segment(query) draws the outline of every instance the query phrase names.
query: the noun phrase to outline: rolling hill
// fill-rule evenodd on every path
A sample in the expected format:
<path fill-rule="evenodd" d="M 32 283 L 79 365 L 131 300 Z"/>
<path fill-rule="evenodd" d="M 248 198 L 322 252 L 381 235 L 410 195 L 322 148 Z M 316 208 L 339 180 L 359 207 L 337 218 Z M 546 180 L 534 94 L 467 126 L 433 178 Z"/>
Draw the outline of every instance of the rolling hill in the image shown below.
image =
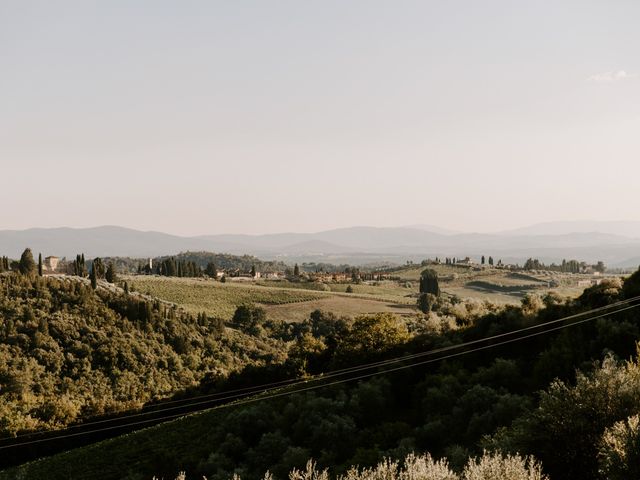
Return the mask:
<path fill-rule="evenodd" d="M 508 262 L 522 262 L 530 257 L 536 257 L 545 262 L 559 261 L 563 258 L 574 258 L 591 262 L 602 260 L 608 264 L 620 267 L 635 267 L 640 249 L 640 237 L 633 237 L 636 228 L 640 231 L 640 222 L 563 222 L 555 224 L 545 224 L 498 234 L 466 233 L 444 234 L 422 226 L 387 228 L 361 226 L 323 231 L 315 233 L 285 233 L 262 235 L 241 235 L 227 234 L 186 237 L 151 231 L 141 231 L 115 226 L 103 226 L 91 228 L 56 228 L 0 231 L 0 254 L 16 258 L 26 246 L 44 254 L 71 257 L 82 251 L 88 256 L 118 256 L 149 257 L 173 254 L 186 251 L 209 251 L 256 255 L 266 259 L 282 258 L 290 262 L 327 261 L 360 264 L 380 262 L 403 263 L 407 260 L 418 260 L 430 256 L 469 256 L 478 258 L 482 255 L 490 255 Z"/>

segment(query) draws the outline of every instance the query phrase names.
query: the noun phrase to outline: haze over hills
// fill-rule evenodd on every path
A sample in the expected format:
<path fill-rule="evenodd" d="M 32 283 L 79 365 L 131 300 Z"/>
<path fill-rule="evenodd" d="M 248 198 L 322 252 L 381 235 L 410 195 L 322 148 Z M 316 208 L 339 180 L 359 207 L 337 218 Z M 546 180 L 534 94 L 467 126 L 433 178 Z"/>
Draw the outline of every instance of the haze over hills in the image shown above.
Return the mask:
<path fill-rule="evenodd" d="M 636 267 L 640 251 L 640 222 L 558 222 L 542 224 L 495 234 L 471 233 L 441 233 L 445 230 L 427 226 L 399 227 L 351 227 L 311 233 L 285 233 L 260 235 L 227 234 L 184 237 L 160 232 L 142 231 L 114 226 L 105 226 L 90 228 L 56 228 L 0 231 L 0 253 L 16 258 L 26 246 L 44 254 L 71 257 L 82 251 L 88 256 L 123 256 L 142 257 L 167 255 L 189 250 L 194 251 L 202 250 L 238 254 L 252 254 L 267 259 L 276 257 L 292 261 L 329 261 L 359 264 L 381 262 L 401 263 L 431 256 L 471 256 L 490 255 L 501 258 L 506 262 L 521 262 L 532 256 L 546 262 L 570 258 L 593 262 L 601 260 L 614 267 Z"/>
<path fill-rule="evenodd" d="M 548 222 L 540 223 L 525 227 L 503 231 L 500 233 L 511 235 L 558 235 L 570 233 L 581 233 L 600 232 L 640 239 L 640 222 L 636 221 L 563 221 L 559 222 Z"/>

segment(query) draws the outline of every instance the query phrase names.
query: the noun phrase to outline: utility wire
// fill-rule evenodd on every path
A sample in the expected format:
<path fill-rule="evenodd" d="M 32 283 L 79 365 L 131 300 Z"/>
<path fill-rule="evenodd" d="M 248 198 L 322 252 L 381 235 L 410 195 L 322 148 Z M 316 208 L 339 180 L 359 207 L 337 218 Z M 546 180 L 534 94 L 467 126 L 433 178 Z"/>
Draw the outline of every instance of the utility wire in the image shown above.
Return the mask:
<path fill-rule="evenodd" d="M 209 411 L 232 407 L 295 394 L 381 375 L 461 356 L 516 342 L 598 319 L 610 315 L 640 307 L 640 304 L 635 304 L 606 313 L 544 330 L 486 345 L 432 359 L 425 360 L 380 371 L 368 373 L 349 378 L 287 391 L 246 398 L 226 404 L 215 406 L 207 410 Z M 180 413 L 153 419 L 143 420 L 110 427 L 105 427 L 88 431 L 55 436 L 47 438 L 18 443 L 10 445 L 0 446 L 0 450 L 5 449 L 84 435 L 156 422 L 160 422 L 187 415 L 202 412 Z M 457 346 L 462 347 L 482 341 L 486 341 L 494 337 L 487 338 L 468 342 Z M 548 325 L 565 319 L 559 319 L 543 324 Z M 529 330 L 533 327 L 527 327 L 518 331 Z M 303 380 L 297 384 L 308 383 L 308 380 Z M 403 357 L 396 361 L 402 361 L 408 359 Z M 504 333 L 493 337 L 505 336 Z M 602 309 L 593 309 L 594 312 Z M 323 380 L 327 378 L 318 377 Z M 424 353 L 437 352 L 433 351 Z M 566 317 L 571 318 L 576 316 Z"/>
<path fill-rule="evenodd" d="M 152 413 L 163 411 L 162 406 L 180 403 L 189 404 L 195 400 L 220 397 L 224 395 L 224 399 L 228 399 L 227 395 L 242 392 L 260 391 L 277 386 L 283 386 L 301 381 L 310 381 L 320 378 L 324 379 L 367 368 L 371 368 L 427 355 L 431 355 L 477 343 L 488 341 L 526 331 L 543 327 L 557 323 L 563 322 L 589 314 L 611 309 L 640 299 L 640 295 L 632 298 L 601 307 L 558 319 L 487 337 L 459 344 L 443 347 L 425 352 L 421 352 L 394 358 L 331 371 L 306 377 L 299 377 L 219 392 L 160 402 L 143 406 L 141 410 L 157 408 Z M 82 425 L 87 425 L 95 422 L 89 422 Z"/>
<path fill-rule="evenodd" d="M 161 403 L 150 407 L 186 402 L 185 404 L 166 408 L 158 408 L 154 410 L 134 413 L 127 415 L 77 424 L 56 431 L 62 432 L 94 425 L 122 421 L 130 418 L 134 418 L 203 405 L 213 402 L 219 402 L 243 397 L 279 386 L 288 386 L 320 380 L 324 380 L 369 369 L 454 350 L 472 345 L 497 339 L 523 332 L 544 327 L 584 316 L 589 314 L 612 309 L 640 299 L 639 296 L 569 316 L 545 322 L 515 330 L 454 345 L 380 361 L 355 366 L 306 377 L 285 380 L 232 390 Z M 53 432 L 34 432 L 28 434 L 20 435 L 14 438 L 24 438 Z M 209 399 L 205 401 L 198 400 Z"/>

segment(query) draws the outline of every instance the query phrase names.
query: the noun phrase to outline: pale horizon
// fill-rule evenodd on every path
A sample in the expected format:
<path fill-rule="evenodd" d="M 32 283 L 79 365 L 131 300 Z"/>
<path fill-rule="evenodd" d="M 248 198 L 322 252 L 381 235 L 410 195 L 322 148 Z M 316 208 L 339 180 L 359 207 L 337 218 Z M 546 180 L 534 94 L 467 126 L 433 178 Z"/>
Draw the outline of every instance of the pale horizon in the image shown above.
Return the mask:
<path fill-rule="evenodd" d="M 573 224 L 590 223 L 606 225 L 625 224 L 637 224 L 640 229 L 640 220 L 612 220 L 576 219 L 572 220 L 546 221 L 515 225 L 496 230 L 467 230 L 445 226 L 425 223 L 416 223 L 409 225 L 372 225 L 358 224 L 330 227 L 321 229 L 299 230 L 292 229 L 286 230 L 267 232 L 251 231 L 247 232 L 237 231 L 210 231 L 191 233 L 183 233 L 155 228 L 143 229 L 134 225 L 108 224 L 64 225 L 65 224 L 47 226 L 39 225 L 22 228 L 4 228 L 0 226 L 0 231 L 23 231 L 37 229 L 74 229 L 81 230 L 107 227 L 122 228 L 145 232 L 163 233 L 180 237 L 190 237 L 224 235 L 240 235 L 259 236 L 275 234 L 310 234 L 343 229 L 360 228 L 399 229 L 419 229 L 423 227 L 432 227 L 434 231 L 442 230 L 446 234 L 493 234 L 497 235 L 530 227 L 560 224 Z M 583 232 L 585 229 L 579 229 L 575 232 L 569 229 L 566 233 L 574 233 Z M 598 231 L 593 229 L 593 233 Z"/>
<path fill-rule="evenodd" d="M 104 3 L 24 1 L 4 3 L 0 10 L 0 165 L 2 174 L 0 230 L 38 227 L 116 225 L 188 236 L 221 233 L 312 232 L 357 225 L 392 226 L 427 224 L 463 232 L 495 232 L 543 222 L 597 218 L 632 219 L 637 218 L 637 187 L 640 176 L 640 61 L 638 57 L 640 4 L 633 2 L 537 2 L 525 5 L 502 1 L 444 4 L 440 2 L 281 2 L 277 3 L 165 2 Z"/>

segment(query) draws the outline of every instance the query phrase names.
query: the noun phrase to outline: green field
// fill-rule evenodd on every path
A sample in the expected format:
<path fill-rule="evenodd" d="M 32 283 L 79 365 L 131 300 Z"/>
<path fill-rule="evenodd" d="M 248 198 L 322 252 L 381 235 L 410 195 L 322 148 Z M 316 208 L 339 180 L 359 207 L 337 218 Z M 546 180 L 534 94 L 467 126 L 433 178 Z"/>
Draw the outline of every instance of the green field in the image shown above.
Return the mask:
<path fill-rule="evenodd" d="M 136 276 L 127 278 L 133 290 L 179 305 L 191 313 L 205 312 L 209 315 L 227 319 L 231 318 L 238 305 L 256 303 L 267 305 L 279 305 L 317 300 L 328 296 L 321 292 L 297 289 L 282 289 L 257 286 L 252 284 L 244 284 L 228 282 L 224 283 L 201 279 L 147 276 Z"/>
<path fill-rule="evenodd" d="M 326 290 L 320 290 L 321 284 L 278 282 L 229 282 L 224 283 L 201 279 L 148 276 L 131 276 L 126 278 L 133 290 L 176 304 L 193 314 L 205 312 L 209 315 L 226 319 L 230 319 L 238 306 L 244 304 L 256 304 L 264 307 L 270 318 L 285 321 L 299 321 L 305 318 L 314 310 L 321 309 L 351 316 L 368 313 L 387 312 L 402 314 L 413 314 L 415 310 L 415 291 L 393 282 L 384 282 L 377 286 L 364 284 L 352 285 L 353 293 L 346 293 L 347 284 L 332 284 L 325 286 Z"/>
<path fill-rule="evenodd" d="M 179 305 L 191 313 L 205 312 L 209 315 L 226 319 L 230 319 L 238 306 L 244 304 L 256 304 L 264 307 L 270 318 L 285 321 L 299 321 L 308 317 L 309 313 L 316 309 L 331 311 L 339 315 L 354 316 L 367 313 L 388 312 L 404 315 L 416 314 L 415 308 L 420 274 L 426 267 L 409 266 L 394 273 L 399 279 L 376 282 L 365 282 L 357 284 L 274 280 L 216 282 L 204 279 L 149 276 L 131 276 L 126 278 L 134 290 Z M 544 295 L 551 292 L 570 297 L 578 296 L 584 289 L 578 282 L 594 278 L 588 275 L 579 275 L 548 272 L 531 273 L 515 272 L 492 268 L 471 268 L 456 266 L 437 265 L 430 267 L 438 272 L 441 290 L 447 295 L 455 295 L 463 299 L 473 299 L 501 304 L 519 304 L 524 296 L 531 294 Z M 350 286 L 352 293 L 345 293 Z"/>
<path fill-rule="evenodd" d="M 361 296 L 367 299 L 385 301 L 404 303 L 415 303 L 415 300 L 408 300 L 412 295 L 416 293 L 418 286 L 417 282 L 402 282 L 390 281 L 354 283 L 329 283 L 307 282 L 269 281 L 258 281 L 257 285 L 275 288 L 289 288 L 318 291 L 328 293 L 346 293 L 347 288 L 351 287 L 352 291 L 351 296 Z"/>
<path fill-rule="evenodd" d="M 408 304 L 390 302 L 386 302 L 359 297 L 353 297 L 341 295 L 331 295 L 324 298 L 317 300 L 285 305 L 273 305 L 263 306 L 267 312 L 268 317 L 274 319 L 293 322 L 302 321 L 309 318 L 310 314 L 315 310 L 329 311 L 341 315 L 354 317 L 363 314 L 387 312 L 399 315 L 415 315 L 417 311 L 415 307 L 415 302 Z"/>

